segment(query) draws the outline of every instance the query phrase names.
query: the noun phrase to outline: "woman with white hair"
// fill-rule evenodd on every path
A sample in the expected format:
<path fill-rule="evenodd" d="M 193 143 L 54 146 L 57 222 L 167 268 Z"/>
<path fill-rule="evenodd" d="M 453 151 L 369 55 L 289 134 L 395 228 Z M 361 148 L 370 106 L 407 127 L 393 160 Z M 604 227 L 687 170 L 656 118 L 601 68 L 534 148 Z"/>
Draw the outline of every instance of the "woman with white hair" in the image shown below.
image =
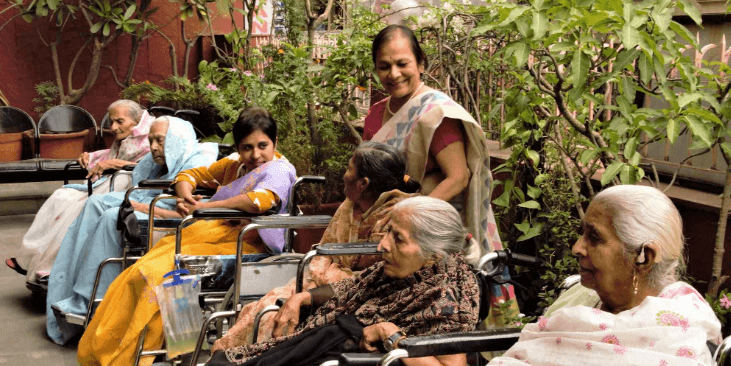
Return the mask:
<path fill-rule="evenodd" d="M 590 204 L 583 222 L 583 236 L 573 245 L 572 252 L 578 257 L 582 285 L 594 292 L 578 306 L 568 306 L 549 312 L 535 324 L 526 325 L 521 334 L 520 340 L 502 356 L 492 360 L 490 365 L 683 365 L 713 364 L 712 356 L 706 344 L 707 340 L 718 345 L 721 340 L 720 323 L 709 305 L 693 287 L 678 280 L 678 273 L 682 262 L 684 242 L 680 215 L 670 199 L 656 188 L 633 185 L 622 185 L 609 188 L 599 193 Z"/>
<path fill-rule="evenodd" d="M 475 263 L 479 258 L 479 246 L 463 226 L 461 217 L 454 207 L 441 199 L 419 196 L 404 200 L 393 206 L 385 237 L 380 242 L 378 248 L 383 254 L 383 261 L 369 267 L 355 277 L 299 293 L 290 297 L 277 314 L 273 337 L 270 341 L 236 347 L 215 353 L 207 365 L 299 365 L 317 364 L 340 352 L 359 350 L 366 352 L 393 349 L 403 337 L 409 336 L 473 330 L 479 321 L 479 287 L 468 263 Z M 465 365 L 467 357 L 463 354 L 403 360 L 405 365 Z M 315 311 L 298 327 L 302 305 L 311 305 Z"/>
<path fill-rule="evenodd" d="M 21 250 L 16 257 L 6 259 L 6 264 L 17 272 L 26 276 L 26 282 L 33 284 L 41 280 L 45 282 L 55 261 L 61 242 L 73 221 L 80 213 L 88 197 L 87 184 L 68 184 L 53 193 L 43 204 L 36 215 L 30 228 L 23 238 Z M 110 148 L 89 153 L 83 152 L 77 160 L 81 166 L 88 171 L 87 177 L 93 180 L 93 194 L 102 194 L 110 192 L 110 183 L 109 176 L 102 177 L 102 173 L 108 169 L 121 169 L 124 165 L 135 164 L 151 151 L 147 137 L 154 117 L 150 115 L 136 102 L 129 100 L 118 100 L 109 105 L 108 112 L 115 139 Z M 125 191 L 130 181 L 129 176 L 123 176 L 115 180 L 115 191 Z"/>

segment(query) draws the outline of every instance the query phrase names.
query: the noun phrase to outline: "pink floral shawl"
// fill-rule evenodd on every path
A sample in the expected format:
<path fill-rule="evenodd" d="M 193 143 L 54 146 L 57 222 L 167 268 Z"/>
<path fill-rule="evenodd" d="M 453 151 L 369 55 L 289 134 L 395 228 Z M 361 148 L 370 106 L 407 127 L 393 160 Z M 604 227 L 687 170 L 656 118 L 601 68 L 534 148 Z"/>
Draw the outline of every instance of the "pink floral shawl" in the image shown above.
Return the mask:
<path fill-rule="evenodd" d="M 138 124 L 133 130 L 131 135 L 120 141 L 115 140 L 110 148 L 89 153 L 90 154 L 88 168 L 90 169 L 103 160 L 118 159 L 133 162 L 137 162 L 143 158 L 150 150 L 148 136 L 150 127 L 155 117 L 150 115 L 147 111 L 143 111 L 143 114 Z"/>
<path fill-rule="evenodd" d="M 694 288 L 683 282 L 676 282 L 665 287 L 657 297 L 649 296 L 637 307 L 617 314 L 613 314 L 585 306 L 578 306 L 563 308 L 546 317 L 541 317 L 537 323 L 527 325 L 522 331 L 519 341 L 502 356 L 492 360 L 489 365 L 558 365 L 602 366 L 615 365 L 662 366 L 677 365 L 682 366 L 713 365 L 712 356 L 706 344 L 707 340 L 717 344 L 721 341 L 720 324 L 710 306 Z"/>

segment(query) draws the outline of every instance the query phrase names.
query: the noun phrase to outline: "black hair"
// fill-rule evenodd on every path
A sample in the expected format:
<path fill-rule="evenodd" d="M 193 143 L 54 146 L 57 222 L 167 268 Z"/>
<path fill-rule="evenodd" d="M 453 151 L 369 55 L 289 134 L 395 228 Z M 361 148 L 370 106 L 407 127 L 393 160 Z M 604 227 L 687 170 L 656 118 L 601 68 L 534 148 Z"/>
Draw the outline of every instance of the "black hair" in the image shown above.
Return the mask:
<path fill-rule="evenodd" d="M 422 50 L 416 37 L 412 30 L 405 26 L 401 25 L 389 25 L 381 30 L 375 37 L 372 44 L 372 59 L 375 67 L 378 50 L 379 51 L 383 46 L 383 45 L 397 36 L 400 35 L 406 38 L 409 42 L 413 53 L 418 64 L 423 65 L 425 69 L 428 67 L 428 62 L 426 54 Z"/>
<path fill-rule="evenodd" d="M 244 139 L 254 131 L 259 130 L 266 134 L 271 139 L 273 143 L 276 143 L 277 133 L 277 123 L 272 117 L 269 111 L 260 107 L 253 106 L 246 109 L 241 112 L 232 129 L 235 145 L 238 146 L 241 142 Z"/>
<path fill-rule="evenodd" d="M 365 192 L 372 195 L 377 196 L 384 192 L 396 189 L 406 193 L 415 193 L 419 191 L 421 187 L 418 181 L 406 176 L 406 171 L 407 167 L 405 159 L 401 153 L 393 147 L 382 143 L 369 141 L 360 144 L 354 152 L 353 159 L 358 178 L 369 178 L 369 183 Z"/>

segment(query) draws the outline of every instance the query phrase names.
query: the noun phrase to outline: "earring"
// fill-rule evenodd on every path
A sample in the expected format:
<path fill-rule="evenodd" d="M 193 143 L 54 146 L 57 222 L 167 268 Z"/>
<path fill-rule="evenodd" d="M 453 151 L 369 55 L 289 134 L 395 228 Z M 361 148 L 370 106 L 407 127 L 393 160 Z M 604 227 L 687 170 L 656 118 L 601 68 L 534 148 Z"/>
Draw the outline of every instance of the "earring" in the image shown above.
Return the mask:
<path fill-rule="evenodd" d="M 639 277 L 638 277 L 636 272 L 634 272 L 633 275 L 633 279 L 634 295 L 637 295 L 638 291 L 638 287 Z"/>

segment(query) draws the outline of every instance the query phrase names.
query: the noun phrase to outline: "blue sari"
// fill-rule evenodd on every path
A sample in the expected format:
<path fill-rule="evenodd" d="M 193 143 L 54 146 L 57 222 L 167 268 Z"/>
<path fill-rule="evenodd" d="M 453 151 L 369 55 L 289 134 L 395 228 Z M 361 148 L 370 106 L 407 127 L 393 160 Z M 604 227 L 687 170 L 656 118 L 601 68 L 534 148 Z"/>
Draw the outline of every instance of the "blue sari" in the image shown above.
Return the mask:
<path fill-rule="evenodd" d="M 55 305 L 63 311 L 76 314 L 86 314 L 89 305 L 91 294 L 97 270 L 102 261 L 108 258 L 122 256 L 122 249 L 119 244 L 119 234 L 116 227 L 119 208 L 123 201 L 125 192 L 115 192 L 106 194 L 90 196 L 81 213 L 72 224 L 63 240 L 57 258 L 51 271 L 46 302 L 47 320 L 47 333 L 56 344 L 64 344 L 79 331 L 78 327 L 62 327 L 57 321 L 51 306 Z M 151 154 L 146 155 L 133 170 L 132 186 L 136 186 L 142 179 L 173 179 L 181 171 L 213 163 L 217 157 L 218 149 L 216 144 L 209 143 L 199 144 L 191 124 L 179 118 L 169 117 L 169 124 L 165 140 L 165 167 L 155 163 Z M 100 282 L 97 296 L 103 296 L 108 286 L 121 271 L 117 266 L 106 267 Z M 134 191 L 129 198 L 133 201 L 149 204 L 160 191 Z M 156 206 L 167 209 L 173 209 L 173 203 L 161 201 Z M 135 211 L 138 220 L 147 220 L 148 215 Z"/>

